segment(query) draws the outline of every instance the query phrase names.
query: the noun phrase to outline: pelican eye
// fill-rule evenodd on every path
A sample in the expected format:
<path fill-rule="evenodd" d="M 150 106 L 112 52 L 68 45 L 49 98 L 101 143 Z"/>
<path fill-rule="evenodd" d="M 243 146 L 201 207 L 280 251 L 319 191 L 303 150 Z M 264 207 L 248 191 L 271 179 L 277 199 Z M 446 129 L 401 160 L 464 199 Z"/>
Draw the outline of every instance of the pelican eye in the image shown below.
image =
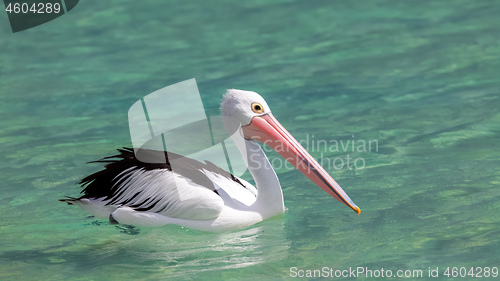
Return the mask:
<path fill-rule="evenodd" d="M 259 103 L 255 102 L 257 103 L 252 103 L 251 107 L 253 112 L 260 114 L 264 112 L 263 106 Z"/>

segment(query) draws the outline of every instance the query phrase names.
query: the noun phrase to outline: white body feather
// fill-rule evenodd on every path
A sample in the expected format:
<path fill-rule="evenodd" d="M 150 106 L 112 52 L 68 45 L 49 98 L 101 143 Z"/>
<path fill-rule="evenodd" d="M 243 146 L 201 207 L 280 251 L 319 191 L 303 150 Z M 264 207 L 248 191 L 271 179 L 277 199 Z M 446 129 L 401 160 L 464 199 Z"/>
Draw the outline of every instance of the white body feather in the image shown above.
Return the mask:
<path fill-rule="evenodd" d="M 119 180 L 120 187 L 117 192 L 117 196 L 107 200 L 100 198 L 84 198 L 74 202 L 74 203 L 97 217 L 107 218 L 111 215 L 119 223 L 143 226 L 159 226 L 167 224 L 175 224 L 198 230 L 216 232 L 228 231 L 247 227 L 273 216 L 284 212 L 283 196 L 279 182 L 274 170 L 262 167 L 270 167 L 270 163 L 262 150 L 255 141 L 245 140 L 248 149 L 248 153 L 252 153 L 252 161 L 257 161 L 259 169 L 248 167 L 259 188 L 259 190 L 243 179 L 238 179 L 245 187 L 235 181 L 211 171 L 203 170 L 204 174 L 210 179 L 216 188 L 218 194 L 206 187 L 200 185 L 174 172 L 167 170 L 142 170 L 124 171 L 118 177 L 123 176 L 126 172 L 130 175 L 124 180 Z M 117 199 L 122 202 L 129 200 L 129 204 L 146 201 L 141 207 L 148 207 L 155 202 L 154 207 L 147 211 L 137 211 L 129 206 L 111 205 L 105 204 Z M 132 197 L 139 191 L 141 196 Z"/>

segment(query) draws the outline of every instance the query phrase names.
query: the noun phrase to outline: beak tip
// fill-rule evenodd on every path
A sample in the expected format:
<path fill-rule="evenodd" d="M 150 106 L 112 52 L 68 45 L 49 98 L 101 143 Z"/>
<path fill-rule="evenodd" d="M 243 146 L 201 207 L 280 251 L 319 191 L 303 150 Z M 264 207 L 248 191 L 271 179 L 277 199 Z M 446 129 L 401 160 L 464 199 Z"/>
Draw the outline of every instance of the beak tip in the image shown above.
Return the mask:
<path fill-rule="evenodd" d="M 359 215 L 360 215 L 361 211 L 361 209 L 360 208 L 356 206 L 355 212 Z"/>

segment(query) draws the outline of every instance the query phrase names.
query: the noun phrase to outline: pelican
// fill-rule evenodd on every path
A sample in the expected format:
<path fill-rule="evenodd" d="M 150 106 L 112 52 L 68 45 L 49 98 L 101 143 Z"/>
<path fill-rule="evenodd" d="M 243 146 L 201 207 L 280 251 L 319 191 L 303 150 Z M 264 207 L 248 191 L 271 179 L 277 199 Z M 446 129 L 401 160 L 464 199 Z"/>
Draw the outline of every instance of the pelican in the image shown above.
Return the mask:
<path fill-rule="evenodd" d="M 333 197 L 359 214 L 360 209 L 336 182 L 281 124 L 275 118 L 265 100 L 256 92 L 229 89 L 223 97 L 220 109 L 223 116 L 234 118 L 240 122 L 238 129 L 246 150 L 242 154 L 248 164 L 248 169 L 254 179 L 256 187 L 246 181 L 231 174 L 208 161 L 202 162 L 188 158 L 181 159 L 188 169 L 177 171 L 168 163 L 145 163 L 138 160 L 133 149 L 128 148 L 118 149 L 119 154 L 96 161 L 107 163 L 104 169 L 82 179 L 80 184 L 84 187 L 81 198 L 69 197 L 59 200 L 69 204 L 79 206 L 94 216 L 109 219 L 110 223 L 116 223 L 143 226 L 160 226 L 168 224 L 174 224 L 193 229 L 212 232 L 224 232 L 248 227 L 271 217 L 284 213 L 285 209 L 282 189 L 278 178 L 263 150 L 257 142 L 264 143 L 272 148 L 313 182 Z M 178 196 L 183 195 L 183 200 Z"/>

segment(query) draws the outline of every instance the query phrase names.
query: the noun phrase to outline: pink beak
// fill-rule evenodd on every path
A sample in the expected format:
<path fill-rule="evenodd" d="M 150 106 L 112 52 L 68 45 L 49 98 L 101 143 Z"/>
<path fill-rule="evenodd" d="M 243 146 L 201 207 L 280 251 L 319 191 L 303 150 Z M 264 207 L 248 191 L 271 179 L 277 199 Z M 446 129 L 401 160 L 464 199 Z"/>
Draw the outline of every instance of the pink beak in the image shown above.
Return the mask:
<path fill-rule="evenodd" d="M 263 143 L 271 147 L 318 186 L 342 203 L 354 210 L 359 215 L 361 211 L 345 192 L 335 181 L 319 164 L 299 143 L 274 117 L 271 113 L 267 114 L 253 117 L 250 124 L 242 127 L 243 134 L 245 138 L 255 140 Z"/>

